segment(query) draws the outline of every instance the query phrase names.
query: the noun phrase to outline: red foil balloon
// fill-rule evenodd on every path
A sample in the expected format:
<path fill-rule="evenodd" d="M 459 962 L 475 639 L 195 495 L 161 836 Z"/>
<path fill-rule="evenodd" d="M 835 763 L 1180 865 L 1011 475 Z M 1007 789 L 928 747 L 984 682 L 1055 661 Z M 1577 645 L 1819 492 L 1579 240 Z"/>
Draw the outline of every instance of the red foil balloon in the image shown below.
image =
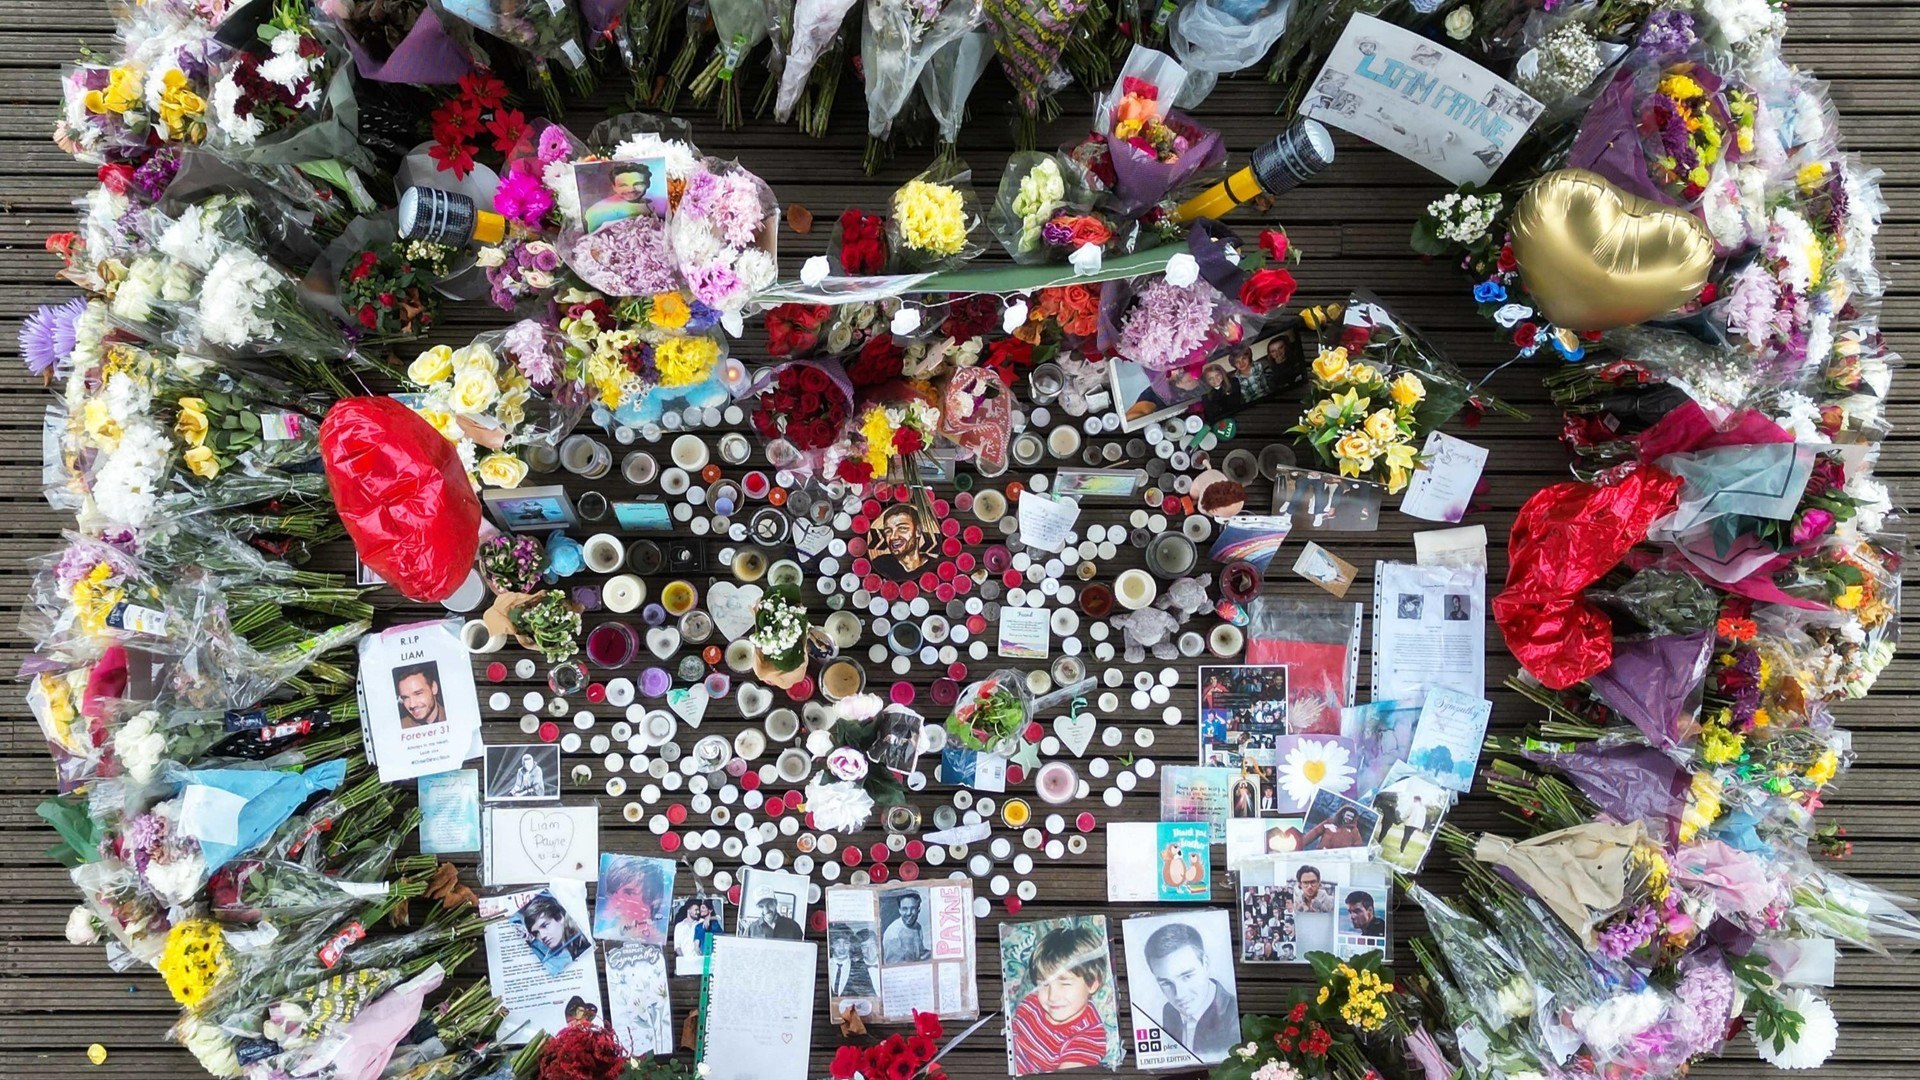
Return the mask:
<path fill-rule="evenodd" d="M 1554 485 L 1537 492 L 1522 508 L 1510 533 L 1510 566 L 1506 590 L 1492 600 L 1493 614 L 1511 652 L 1526 670 L 1551 689 L 1563 689 L 1608 668 L 1612 655 L 1611 622 L 1605 613 L 1582 598 L 1581 592 L 1617 565 L 1632 547 L 1644 540 L 1651 525 L 1674 509 L 1682 480 L 1651 466 L 1637 469 L 1618 482 L 1603 487 L 1578 482 Z"/>
<path fill-rule="evenodd" d="M 411 600 L 434 603 L 453 595 L 472 570 L 478 545 L 481 507 L 454 446 L 432 426 L 399 401 L 384 396 L 343 399 L 330 409 L 321 426 L 320 443 L 323 461 L 338 511 L 362 561 Z"/>

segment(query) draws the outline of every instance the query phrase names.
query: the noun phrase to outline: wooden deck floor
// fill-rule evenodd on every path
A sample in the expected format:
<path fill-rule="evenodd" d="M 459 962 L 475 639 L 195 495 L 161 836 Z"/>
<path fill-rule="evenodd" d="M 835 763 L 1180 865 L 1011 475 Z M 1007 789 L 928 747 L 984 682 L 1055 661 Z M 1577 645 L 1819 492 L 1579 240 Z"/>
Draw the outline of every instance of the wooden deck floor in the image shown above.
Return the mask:
<path fill-rule="evenodd" d="M 68 946 L 61 931 L 74 895 L 63 871 L 40 853 L 54 839 L 32 810 L 50 790 L 49 762 L 19 693 L 0 698 L 0 1002 L 0 1077 L 196 1076 L 193 1060 L 163 1040 L 175 1011 L 156 976 L 111 974 L 97 949 Z M 64 522 L 41 501 L 38 478 L 43 391 L 14 360 L 13 328 L 34 305 L 71 295 L 53 279 L 54 260 L 40 250 L 45 233 L 70 226 L 69 204 L 91 177 L 47 140 L 57 109 L 57 72 L 82 40 L 103 44 L 112 32 L 105 4 L 54 0 L 0 0 L 0 358 L 0 504 L 0 611 L 18 611 L 29 559 L 51 546 Z M 1920 3 L 1891 0 L 1809 0 L 1793 9 L 1788 57 L 1829 79 L 1850 146 L 1885 171 L 1890 215 L 1880 237 L 1881 263 L 1893 282 L 1881 319 L 1896 350 L 1920 359 L 1920 290 L 1905 266 L 1920 250 L 1920 67 Z M 1421 262 L 1405 246 L 1412 217 L 1444 185 L 1384 152 L 1342 138 L 1339 163 L 1324 180 L 1285 198 L 1274 210 L 1306 255 L 1300 300 L 1322 302 L 1364 286 L 1425 329 L 1472 371 L 1506 359 L 1493 335 L 1475 317 L 1452 267 Z M 1870 699 L 1838 709 L 1859 754 L 1828 810 L 1857 843 L 1848 869 L 1886 888 L 1920 895 L 1920 662 L 1910 646 L 1888 668 Z M 847 205 L 873 206 L 921 165 L 913 150 L 872 181 L 859 171 L 864 116 L 855 83 L 846 81 L 830 138 L 816 144 L 766 122 L 729 135 L 696 115 L 696 136 L 708 152 L 739 158 L 770 182 L 783 203 L 803 203 L 823 224 Z M 1846 956 L 1832 1002 L 1843 1022 L 1841 1050 L 1825 1072 L 1851 1078 L 1920 1077 L 1920 961 Z M 1490 448 L 1488 509 L 1469 518 L 1503 539 L 1514 511 L 1530 492 L 1566 474 L 1536 369 L 1515 365 L 1491 389 L 1535 413 L 1532 423 L 1490 420 L 1467 437 Z M 1224 130 L 1229 151 L 1240 157 L 1271 134 L 1276 90 L 1262 81 L 1226 82 L 1199 114 Z M 1040 899 L 1023 914 L 1034 917 L 1092 908 L 1118 918 L 1129 912 L 1103 905 L 1104 862 L 1097 843 L 1081 861 L 1039 866 Z M 990 191 L 1008 147 L 1005 85 L 994 71 L 980 87 L 962 146 Z M 1880 473 L 1910 497 L 1920 466 L 1920 405 L 1905 402 L 1920 382 L 1901 371 Z M 1335 537 L 1330 547 L 1367 572 L 1375 558 L 1411 558 L 1412 519 L 1389 512 L 1379 534 Z M 947 1059 L 953 1074 L 971 1079 L 1005 1075 L 998 1031 L 989 1028 Z M 1293 977 L 1245 965 L 1239 975 L 1243 1010 L 1275 1009 Z M 806 237 L 784 231 L 781 254 L 789 275 L 825 242 L 825 227 Z M 1244 417 L 1241 439 L 1257 448 L 1292 421 L 1276 411 Z M 618 823 L 609 805 L 607 849 L 653 852 L 645 831 Z M 982 925 L 982 1002 L 998 994 L 994 919 Z M 492 311 L 470 308 L 448 318 L 445 338 L 456 341 L 499 321 Z M 1153 752 L 1160 761 L 1191 760 L 1194 732 L 1164 728 Z M 1531 718 L 1523 702 L 1495 693 L 1495 725 L 1511 727 Z M 1491 827 L 1490 799 L 1474 797 L 1457 814 L 1464 827 Z M 1695 1075 L 1733 1078 L 1754 1065 L 1738 1052 Z M 1496 637 L 1489 639 L 1489 687 L 1514 670 Z M 0 670 L 15 671 L 29 644 L 0 636 Z M 1075 114 L 1043 133 L 1043 145 L 1066 140 L 1081 120 Z M 105 1070 L 89 1066 L 84 1049 L 97 1041 L 111 1051 Z M 1401 937 L 1418 929 L 1418 914 L 1403 904 L 1395 913 Z M 691 985 L 675 983 L 676 1019 L 693 1005 Z M 1135 796 L 1124 816 L 1150 818 L 1149 797 Z M 822 1022 L 814 1047 L 830 1054 L 836 1036 Z M 581 108 L 573 116 L 582 131 L 605 111 Z M 1504 557 L 1495 545 L 1492 588 L 1505 577 Z"/>

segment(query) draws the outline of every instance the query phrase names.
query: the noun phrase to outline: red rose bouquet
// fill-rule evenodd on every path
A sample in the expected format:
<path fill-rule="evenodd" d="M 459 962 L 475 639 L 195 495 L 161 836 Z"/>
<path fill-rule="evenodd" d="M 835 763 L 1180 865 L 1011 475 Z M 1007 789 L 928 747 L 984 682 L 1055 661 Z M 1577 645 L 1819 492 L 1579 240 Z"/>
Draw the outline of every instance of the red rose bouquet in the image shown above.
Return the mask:
<path fill-rule="evenodd" d="M 883 273 L 888 259 L 885 238 L 885 222 L 879 216 L 868 214 L 856 208 L 850 208 L 841 214 L 829 243 L 829 252 L 840 274 L 848 276 L 868 276 Z"/>
<path fill-rule="evenodd" d="M 801 455 L 819 455 L 840 442 L 852 405 L 852 387 L 837 362 L 793 362 L 780 367 L 756 397 L 757 408 L 751 418 L 756 431 L 769 440 L 783 440 Z"/>
<path fill-rule="evenodd" d="M 784 303 L 774 307 L 767 312 L 765 319 L 768 335 L 767 355 L 776 358 L 802 358 L 814 355 L 820 348 L 824 335 L 824 327 L 834 312 L 830 306 L 795 303 Z"/>

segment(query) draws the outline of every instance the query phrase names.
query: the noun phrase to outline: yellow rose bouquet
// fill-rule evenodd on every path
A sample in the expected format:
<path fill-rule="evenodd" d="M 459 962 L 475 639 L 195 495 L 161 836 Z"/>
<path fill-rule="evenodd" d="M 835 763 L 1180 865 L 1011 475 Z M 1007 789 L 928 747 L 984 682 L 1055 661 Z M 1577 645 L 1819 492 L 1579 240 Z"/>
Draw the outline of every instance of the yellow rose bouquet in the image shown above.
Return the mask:
<path fill-rule="evenodd" d="M 1391 493 L 1402 490 L 1422 461 L 1415 444 L 1423 436 L 1414 412 L 1426 395 L 1425 383 L 1410 371 L 1394 377 L 1369 364 L 1353 362 L 1344 348 L 1323 349 L 1311 366 L 1311 381 L 1325 395 L 1311 405 L 1290 431 L 1304 436 L 1324 463 L 1344 476 L 1384 483 Z"/>
<path fill-rule="evenodd" d="M 556 447 L 587 409 L 590 396 L 591 346 L 533 320 L 524 320 L 505 330 L 480 334 L 469 345 L 456 349 L 442 344 L 423 351 L 406 367 L 406 377 L 422 391 L 409 405 L 456 446 L 476 487 L 518 487 L 530 471 L 519 451 L 530 446 Z"/>

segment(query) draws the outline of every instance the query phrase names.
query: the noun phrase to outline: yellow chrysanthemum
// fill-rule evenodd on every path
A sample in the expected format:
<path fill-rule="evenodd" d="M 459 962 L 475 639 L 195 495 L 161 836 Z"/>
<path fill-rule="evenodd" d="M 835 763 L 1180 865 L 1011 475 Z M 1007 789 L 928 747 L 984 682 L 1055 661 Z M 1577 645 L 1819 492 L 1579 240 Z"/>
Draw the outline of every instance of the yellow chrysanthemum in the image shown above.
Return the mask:
<path fill-rule="evenodd" d="M 711 337 L 676 337 L 660 344 L 655 352 L 655 363 L 660 373 L 662 387 L 676 387 L 697 384 L 708 378 L 719 356 L 718 346 Z"/>
<path fill-rule="evenodd" d="M 883 475 L 892 456 L 895 428 L 882 407 L 870 409 L 862 424 L 861 433 L 866 442 L 865 460 L 872 468 L 876 475 Z"/>
<path fill-rule="evenodd" d="M 653 325 L 661 329 L 676 330 L 685 326 L 691 317 L 690 307 L 678 292 L 667 292 L 654 295 L 650 307 L 649 317 Z"/>
<path fill-rule="evenodd" d="M 176 923 L 168 932 L 162 955 L 157 966 L 176 1003 L 189 1008 L 197 1006 L 220 979 L 227 967 L 223 933 L 218 923 L 210 919 L 198 918 Z"/>
<path fill-rule="evenodd" d="M 907 183 L 896 193 L 893 206 L 895 223 L 904 244 L 913 250 L 939 257 L 955 255 L 965 249 L 967 238 L 964 198 L 960 191 L 947 185 L 915 180 Z"/>

